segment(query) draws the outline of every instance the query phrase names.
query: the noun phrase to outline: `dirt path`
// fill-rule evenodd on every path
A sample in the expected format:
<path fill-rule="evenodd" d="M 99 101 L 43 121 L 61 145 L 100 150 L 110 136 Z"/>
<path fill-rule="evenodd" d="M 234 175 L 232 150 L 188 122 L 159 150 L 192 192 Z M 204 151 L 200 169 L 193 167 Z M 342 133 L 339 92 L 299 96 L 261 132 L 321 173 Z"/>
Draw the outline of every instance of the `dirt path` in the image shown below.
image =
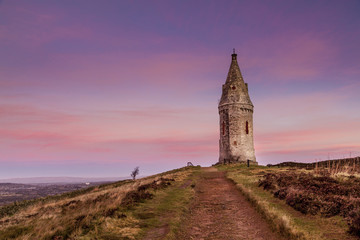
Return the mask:
<path fill-rule="evenodd" d="M 244 239 L 259 240 L 279 240 L 283 238 L 272 232 L 265 220 L 257 213 L 241 193 L 236 189 L 235 185 L 226 179 L 223 172 L 219 172 L 214 168 L 204 168 L 204 171 L 195 188 L 196 192 L 194 202 L 191 208 L 189 219 L 187 219 L 178 234 L 177 239 L 216 240 L 240 240 Z"/>

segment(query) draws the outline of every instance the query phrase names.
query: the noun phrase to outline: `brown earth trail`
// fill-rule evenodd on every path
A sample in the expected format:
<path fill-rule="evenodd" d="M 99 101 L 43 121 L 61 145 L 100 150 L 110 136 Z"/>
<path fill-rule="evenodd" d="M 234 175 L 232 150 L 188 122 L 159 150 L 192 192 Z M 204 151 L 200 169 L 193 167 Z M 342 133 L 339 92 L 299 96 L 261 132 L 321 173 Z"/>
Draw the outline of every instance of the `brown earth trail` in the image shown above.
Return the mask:
<path fill-rule="evenodd" d="M 215 168 L 204 168 L 202 175 L 196 184 L 195 191 L 195 198 L 191 207 L 189 215 L 177 235 L 177 239 L 215 240 L 241 240 L 245 239 L 258 240 L 277 240 L 284 239 L 271 230 L 268 224 L 256 211 L 240 192 L 237 190 L 235 185 L 225 178 L 224 172 L 220 172 Z"/>

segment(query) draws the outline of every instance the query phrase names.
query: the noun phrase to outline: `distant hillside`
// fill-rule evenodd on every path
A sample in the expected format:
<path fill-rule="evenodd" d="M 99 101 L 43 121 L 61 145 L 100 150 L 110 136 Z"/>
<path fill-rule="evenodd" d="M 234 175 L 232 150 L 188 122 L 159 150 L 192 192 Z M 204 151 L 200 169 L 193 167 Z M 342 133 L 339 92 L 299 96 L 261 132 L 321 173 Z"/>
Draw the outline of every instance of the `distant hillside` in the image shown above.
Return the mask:
<path fill-rule="evenodd" d="M 25 200 L 29 200 L 37 198 L 60 194 L 73 191 L 91 187 L 102 184 L 108 183 L 110 182 L 93 182 L 89 183 L 58 183 L 54 184 L 50 183 L 32 184 L 7 183 L 0 183 L 0 206 L 12 203 L 17 201 L 17 202 Z"/>
<path fill-rule="evenodd" d="M 18 178 L 0 179 L 0 183 L 21 183 L 25 184 L 44 183 L 73 183 L 77 183 L 96 182 L 111 182 L 123 180 L 130 178 L 128 177 L 117 177 L 97 178 L 91 178 L 71 177 L 32 177 L 28 178 Z"/>

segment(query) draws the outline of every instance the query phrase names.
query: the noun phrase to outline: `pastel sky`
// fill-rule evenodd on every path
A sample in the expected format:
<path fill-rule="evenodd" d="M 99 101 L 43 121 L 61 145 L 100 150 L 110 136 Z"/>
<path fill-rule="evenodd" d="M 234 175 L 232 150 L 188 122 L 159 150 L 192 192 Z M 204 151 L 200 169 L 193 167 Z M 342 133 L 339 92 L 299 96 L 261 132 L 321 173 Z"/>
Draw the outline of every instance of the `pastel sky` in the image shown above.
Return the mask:
<path fill-rule="evenodd" d="M 232 50 L 236 48 L 240 67 L 245 80 L 249 85 L 250 96 L 254 104 L 254 132 L 256 156 L 260 164 L 276 163 L 284 161 L 298 161 L 307 162 L 360 155 L 360 2 L 356 0 L 296 1 L 237 1 L 183 0 L 179 1 L 87 0 L 15 0 L 0 0 L 0 178 L 44 176 L 72 176 L 89 177 L 128 176 L 133 167 L 140 166 L 140 174 L 150 174 L 183 166 L 188 162 L 208 166 L 218 161 L 218 137 L 219 133 L 217 105 L 230 63 Z"/>

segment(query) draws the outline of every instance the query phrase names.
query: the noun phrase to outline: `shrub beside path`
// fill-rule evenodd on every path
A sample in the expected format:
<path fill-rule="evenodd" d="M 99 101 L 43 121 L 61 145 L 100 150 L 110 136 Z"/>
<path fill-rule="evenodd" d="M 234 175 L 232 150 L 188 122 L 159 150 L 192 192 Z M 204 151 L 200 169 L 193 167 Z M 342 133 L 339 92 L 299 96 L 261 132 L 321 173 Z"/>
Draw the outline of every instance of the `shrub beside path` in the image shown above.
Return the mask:
<path fill-rule="evenodd" d="M 195 198 L 190 209 L 190 213 L 185 220 L 178 233 L 177 239 L 217 240 L 221 239 L 225 240 L 240 239 L 265 240 L 279 240 L 284 239 L 276 233 L 272 232 L 268 224 L 237 189 L 235 185 L 225 178 L 224 172 L 220 172 L 215 168 L 211 167 L 209 168 L 204 168 L 200 178 L 197 182 L 195 188 Z"/>

